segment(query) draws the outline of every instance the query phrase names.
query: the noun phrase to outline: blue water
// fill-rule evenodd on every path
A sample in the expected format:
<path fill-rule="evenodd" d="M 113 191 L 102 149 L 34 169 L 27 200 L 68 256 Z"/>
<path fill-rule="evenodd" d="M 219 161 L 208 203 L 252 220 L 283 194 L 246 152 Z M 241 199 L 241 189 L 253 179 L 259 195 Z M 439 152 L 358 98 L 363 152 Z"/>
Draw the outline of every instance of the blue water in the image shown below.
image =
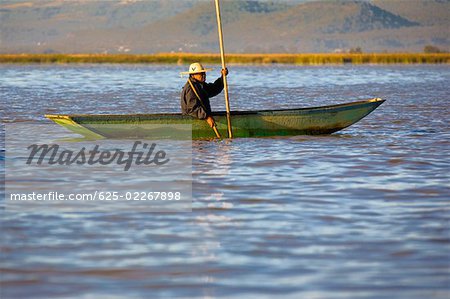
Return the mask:
<path fill-rule="evenodd" d="M 3 212 L 1 242 L 2 298 L 174 298 L 450 298 L 450 169 L 448 152 L 450 143 L 449 104 L 450 66 L 324 66 L 310 67 L 269 65 L 265 66 L 230 66 L 229 84 L 232 110 L 251 110 L 316 106 L 379 97 L 388 100 L 370 115 L 344 131 L 329 136 L 299 136 L 287 138 L 237 139 L 218 142 L 193 141 L 193 211 L 189 213 L 64 213 Z M 186 79 L 177 74 L 187 66 L 148 65 L 1 65 L 0 70 L 1 111 L 3 123 L 46 121 L 43 114 L 72 113 L 151 113 L 179 111 L 179 92 Z M 224 110 L 223 94 L 212 101 L 213 110 Z M 219 75 L 219 65 L 206 79 L 213 80 Z"/>

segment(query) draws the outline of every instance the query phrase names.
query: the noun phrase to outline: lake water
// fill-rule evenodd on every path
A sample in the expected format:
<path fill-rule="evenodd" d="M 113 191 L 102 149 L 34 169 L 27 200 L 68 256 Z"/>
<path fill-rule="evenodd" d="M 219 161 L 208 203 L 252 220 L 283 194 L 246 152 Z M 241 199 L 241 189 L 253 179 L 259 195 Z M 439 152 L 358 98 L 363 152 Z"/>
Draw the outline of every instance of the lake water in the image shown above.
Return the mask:
<path fill-rule="evenodd" d="M 265 66 L 229 66 L 230 106 L 235 110 L 251 110 L 316 106 L 380 97 L 388 100 L 371 114 L 346 130 L 327 136 L 299 136 L 287 138 L 237 139 L 218 142 L 196 141 L 192 144 L 193 211 L 188 213 L 55 213 L 12 212 L 7 209 L 2 211 L 1 256 L 2 283 L 1 298 L 238 298 L 449 298 L 450 294 L 450 129 L 449 66 L 324 66 L 310 67 L 269 65 Z M 179 93 L 186 80 L 177 74 L 187 66 L 147 65 L 0 65 L 1 114 L 3 123 L 49 122 L 42 115 L 62 113 L 151 113 L 179 111 Z M 212 100 L 213 110 L 224 110 L 223 94 Z M 206 78 L 210 82 L 219 75 L 218 67 Z"/>

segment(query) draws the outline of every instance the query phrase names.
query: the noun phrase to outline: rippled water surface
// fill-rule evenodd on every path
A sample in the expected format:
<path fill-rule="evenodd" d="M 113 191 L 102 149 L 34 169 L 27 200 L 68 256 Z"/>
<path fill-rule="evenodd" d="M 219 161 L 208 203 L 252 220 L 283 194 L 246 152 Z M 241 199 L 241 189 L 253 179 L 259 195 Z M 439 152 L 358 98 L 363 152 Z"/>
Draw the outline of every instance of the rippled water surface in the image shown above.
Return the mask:
<path fill-rule="evenodd" d="M 159 298 L 450 298 L 450 184 L 449 147 L 450 143 L 449 106 L 450 66 L 334 66 L 306 67 L 272 66 L 231 66 L 229 78 L 231 107 L 235 110 L 250 110 L 315 106 L 378 97 L 388 100 L 365 119 L 342 132 L 326 136 L 299 136 L 287 138 L 241 139 L 219 142 L 193 141 L 193 211 L 189 213 L 44 213 L 3 211 L 1 240 L 2 298 Z M 3 123 L 38 121 L 47 122 L 42 115 L 52 113 L 151 113 L 179 111 L 179 93 L 185 80 L 177 74 L 187 66 L 93 65 L 21 66 L 1 65 L 0 71 L 1 112 Z M 223 94 L 212 101 L 214 110 L 224 110 Z M 220 71 L 217 66 L 207 79 L 213 81 Z"/>

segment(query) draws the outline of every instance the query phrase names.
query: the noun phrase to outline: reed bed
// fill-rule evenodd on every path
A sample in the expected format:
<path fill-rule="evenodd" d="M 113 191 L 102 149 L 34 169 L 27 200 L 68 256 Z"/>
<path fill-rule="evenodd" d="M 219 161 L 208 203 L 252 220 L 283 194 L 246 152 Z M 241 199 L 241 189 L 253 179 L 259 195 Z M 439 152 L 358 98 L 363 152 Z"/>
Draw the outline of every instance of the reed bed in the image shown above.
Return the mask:
<path fill-rule="evenodd" d="M 284 64 L 307 65 L 340 64 L 450 64 L 450 53 L 369 53 L 357 54 L 337 53 L 327 54 L 226 54 L 226 61 L 231 64 Z M 117 63 L 140 64 L 162 63 L 165 64 L 188 64 L 195 61 L 200 61 L 207 64 L 220 64 L 220 54 L 190 53 L 159 53 L 157 54 L 140 55 L 134 54 L 0 54 L 0 63 L 39 64 L 47 64 L 56 63 L 60 64 L 77 63 Z"/>

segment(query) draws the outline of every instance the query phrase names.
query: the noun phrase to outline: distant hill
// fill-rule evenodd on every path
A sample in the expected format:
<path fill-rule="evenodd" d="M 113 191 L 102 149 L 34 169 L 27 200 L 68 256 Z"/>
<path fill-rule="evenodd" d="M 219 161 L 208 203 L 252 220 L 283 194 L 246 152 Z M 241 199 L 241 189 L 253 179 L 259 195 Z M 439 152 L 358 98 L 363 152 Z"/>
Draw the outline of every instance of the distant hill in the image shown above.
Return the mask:
<path fill-rule="evenodd" d="M 221 5 L 224 28 L 225 45 L 228 52 L 322 52 L 345 51 L 351 48 L 360 47 L 366 52 L 396 51 L 421 52 L 425 46 L 430 44 L 445 49 L 450 49 L 450 0 L 415 0 L 401 1 L 383 0 L 361 1 L 307 1 L 303 0 L 289 1 L 248 1 L 222 0 Z M 196 0 L 114 0 L 104 1 L 82 0 L 42 0 L 38 1 L 12 0 L 1 0 L 0 5 L 0 53 L 147 53 L 179 51 L 192 52 L 218 52 L 218 46 L 214 1 Z"/>
<path fill-rule="evenodd" d="M 449 8 L 450 0 L 413 0 L 401 1 L 373 0 L 371 3 L 383 9 L 404 17 L 412 21 L 420 23 L 422 26 L 445 25 L 449 25 L 450 12 Z"/>

